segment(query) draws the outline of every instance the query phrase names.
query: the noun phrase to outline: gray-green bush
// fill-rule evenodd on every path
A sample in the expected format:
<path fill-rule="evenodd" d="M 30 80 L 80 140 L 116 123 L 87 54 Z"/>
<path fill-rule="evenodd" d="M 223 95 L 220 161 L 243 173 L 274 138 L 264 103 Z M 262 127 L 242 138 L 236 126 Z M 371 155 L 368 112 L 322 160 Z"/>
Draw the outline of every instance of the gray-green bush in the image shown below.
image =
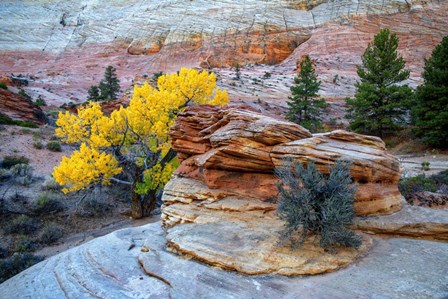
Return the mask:
<path fill-rule="evenodd" d="M 57 141 L 49 141 L 46 146 L 47 149 L 54 152 L 62 152 L 62 148 L 60 143 Z"/>
<path fill-rule="evenodd" d="M 17 253 L 12 256 L 3 260 L 0 260 L 0 283 L 1 283 L 14 276 L 19 273 L 44 259 L 43 257 L 37 256 L 30 253 Z"/>
<path fill-rule="evenodd" d="M 46 225 L 45 226 L 40 235 L 40 242 L 43 244 L 52 244 L 59 240 L 63 235 L 63 232 L 61 227 L 54 223 L 50 223 Z"/>
<path fill-rule="evenodd" d="M 309 235 L 317 235 L 320 239 L 320 246 L 326 249 L 331 249 L 336 245 L 340 245 L 358 248 L 361 244 L 361 238 L 348 229 L 354 218 L 354 199 L 355 189 L 350 174 L 350 162 L 337 161 L 333 167 L 329 166 L 330 170 L 329 176 L 325 176 L 318 171 L 314 163 L 308 163 L 306 170 L 301 164 L 296 164 L 290 160 L 286 160 L 283 167 L 275 170 L 280 182 L 277 187 L 279 191 L 277 212 L 280 218 L 285 221 L 284 228 L 281 234 L 282 243 L 290 242 L 292 248 L 302 246 Z"/>
<path fill-rule="evenodd" d="M 8 224 L 3 227 L 3 230 L 8 234 L 26 234 L 26 235 L 30 234 L 34 232 L 38 229 L 38 222 L 34 219 L 25 215 L 20 215 L 14 219 Z"/>
<path fill-rule="evenodd" d="M 54 214 L 60 212 L 64 210 L 64 206 L 58 195 L 52 192 L 45 192 L 41 194 L 40 194 L 33 209 L 33 211 L 37 214 L 43 215 Z"/>

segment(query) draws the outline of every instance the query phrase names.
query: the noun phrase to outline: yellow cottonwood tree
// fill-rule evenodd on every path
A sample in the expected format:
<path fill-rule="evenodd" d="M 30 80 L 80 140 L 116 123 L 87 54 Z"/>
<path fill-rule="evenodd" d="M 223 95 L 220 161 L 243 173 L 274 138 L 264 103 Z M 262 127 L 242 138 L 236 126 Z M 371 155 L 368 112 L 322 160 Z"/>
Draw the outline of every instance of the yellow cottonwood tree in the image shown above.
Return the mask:
<path fill-rule="evenodd" d="M 78 115 L 67 112 L 58 114 L 56 134 L 66 143 L 79 144 L 80 148 L 69 157 L 64 157 L 59 166 L 55 167 L 53 175 L 66 193 L 90 188 L 99 184 L 107 185 L 113 181 L 130 185 L 132 194 L 131 210 L 133 218 L 139 218 L 149 215 L 156 205 L 156 195 L 169 179 L 176 166 L 175 153 L 171 148 L 168 130 L 174 124 L 176 115 L 189 105 L 196 104 L 224 105 L 228 103 L 227 92 L 216 88 L 216 76 L 212 73 L 182 68 L 178 73 L 165 75 L 158 78 L 157 89 L 146 83 L 139 87 L 135 87 L 133 96 L 128 107 L 113 111 L 110 116 L 103 115 L 100 104 L 92 102 L 78 110 Z"/>

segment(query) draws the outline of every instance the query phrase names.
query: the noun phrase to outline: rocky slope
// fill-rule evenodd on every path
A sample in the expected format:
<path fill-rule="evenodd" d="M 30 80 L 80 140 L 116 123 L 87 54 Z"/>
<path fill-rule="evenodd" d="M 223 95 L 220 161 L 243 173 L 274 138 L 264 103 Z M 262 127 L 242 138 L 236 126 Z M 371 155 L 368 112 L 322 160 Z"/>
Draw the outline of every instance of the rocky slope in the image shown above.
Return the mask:
<path fill-rule="evenodd" d="M 241 2 L 233 1 L 193 1 L 155 0 L 105 1 L 7 1 L 2 2 L 0 13 L 5 17 L 0 20 L 0 73 L 22 73 L 36 76 L 26 91 L 33 96 L 40 94 L 48 101 L 59 105 L 69 101 L 84 101 L 89 85 L 98 83 L 105 66 L 111 64 L 116 67 L 124 87 L 128 88 L 136 74 L 151 74 L 157 71 L 173 71 L 181 67 L 218 67 L 238 64 L 275 64 L 275 66 L 259 66 L 243 68 L 243 81 L 233 81 L 234 71 L 215 69 L 221 76 L 223 86 L 231 90 L 232 99 L 254 102 L 259 98 L 275 106 L 283 104 L 295 73 L 296 60 L 308 53 L 315 61 L 322 84 L 322 95 L 329 97 L 342 97 L 353 93 L 353 84 L 356 79 L 355 66 L 360 63 L 360 55 L 375 33 L 382 27 L 389 27 L 401 37 L 400 50 L 406 59 L 411 70 L 411 85 L 419 83 L 424 58 L 448 31 L 446 16 L 447 1 L 413 2 L 399 0 L 377 1 L 315 1 L 311 2 L 282 0 L 270 1 L 253 0 Z M 258 81 L 266 72 L 273 74 L 269 79 Z"/>
<path fill-rule="evenodd" d="M 45 121 L 45 116 L 42 110 L 34 105 L 31 101 L 19 95 L 8 90 L 0 89 L 0 113 L 5 115 L 9 117 L 14 120 L 21 120 L 31 122 L 37 124 L 43 124 Z"/>

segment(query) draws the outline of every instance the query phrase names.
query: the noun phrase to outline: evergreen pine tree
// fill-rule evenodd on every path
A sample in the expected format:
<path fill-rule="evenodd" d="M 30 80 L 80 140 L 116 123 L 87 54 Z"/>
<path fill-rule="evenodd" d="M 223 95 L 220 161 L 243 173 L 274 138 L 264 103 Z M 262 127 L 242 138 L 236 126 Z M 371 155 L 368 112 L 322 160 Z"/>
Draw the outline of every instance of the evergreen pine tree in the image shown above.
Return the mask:
<path fill-rule="evenodd" d="M 362 57 L 362 65 L 358 66 L 357 73 L 361 80 L 355 84 L 357 90 L 354 98 L 347 99 L 348 113 L 347 117 L 350 119 L 350 126 L 353 131 L 372 134 L 382 137 L 386 131 L 398 129 L 401 125 L 405 123 L 405 119 L 409 102 L 412 96 L 412 90 L 406 85 L 400 86 L 396 85 L 409 77 L 409 71 L 404 70 L 405 64 L 404 60 L 397 51 L 399 40 L 395 33 L 392 33 L 386 28 L 381 30 L 374 38 L 374 42 L 369 44 Z"/>
<path fill-rule="evenodd" d="M 298 76 L 294 78 L 295 85 L 290 88 L 291 92 L 291 96 L 288 97 L 289 101 L 287 103 L 289 107 L 286 116 L 287 119 L 300 125 L 310 130 L 315 131 L 321 127 L 321 122 L 320 115 L 323 109 L 327 107 L 325 100 L 317 98 L 320 85 L 320 82 L 317 78 L 310 58 L 307 54 L 300 62 L 300 70 Z"/>
<path fill-rule="evenodd" d="M 105 71 L 104 78 L 100 83 L 99 88 L 101 92 L 101 98 L 105 100 L 112 100 L 116 99 L 117 93 L 119 92 L 120 88 L 119 81 L 116 75 L 116 70 L 113 66 L 108 66 Z"/>
<path fill-rule="evenodd" d="M 98 87 L 99 86 L 93 85 L 89 88 L 88 93 L 88 100 L 95 101 L 95 102 L 98 101 L 102 100 L 101 98 L 100 91 Z"/>
<path fill-rule="evenodd" d="M 430 58 L 425 63 L 424 71 L 422 75 L 424 79 L 424 83 L 417 88 L 416 97 L 416 104 L 413 108 L 413 115 L 416 121 L 417 129 L 417 134 L 423 137 L 425 142 L 433 146 L 448 147 L 448 36 L 445 36 L 440 44 L 435 47 Z"/>

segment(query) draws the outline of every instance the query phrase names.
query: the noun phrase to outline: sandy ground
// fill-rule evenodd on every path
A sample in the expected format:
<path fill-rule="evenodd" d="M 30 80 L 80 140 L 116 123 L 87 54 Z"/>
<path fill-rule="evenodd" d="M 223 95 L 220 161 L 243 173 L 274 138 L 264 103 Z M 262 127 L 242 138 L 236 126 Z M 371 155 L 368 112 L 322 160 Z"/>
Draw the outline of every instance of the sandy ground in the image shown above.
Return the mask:
<path fill-rule="evenodd" d="M 2 159 L 6 156 L 14 155 L 19 156 L 24 156 L 30 160 L 30 165 L 33 167 L 35 176 L 45 177 L 51 174 L 54 167 L 58 165 L 64 155 L 70 155 L 72 149 L 68 146 L 64 145 L 62 146 L 63 152 L 54 152 L 50 151 L 45 148 L 46 144 L 54 134 L 54 129 L 48 126 L 43 126 L 37 129 L 25 128 L 14 126 L 3 126 L 4 130 L 0 130 L 0 159 Z M 34 140 L 38 140 L 43 143 L 44 148 L 40 149 L 36 149 L 33 145 Z"/>
<path fill-rule="evenodd" d="M 422 174 L 429 175 L 437 173 L 444 170 L 448 170 L 448 155 L 444 154 L 417 154 L 413 155 L 397 155 L 402 165 L 403 169 L 402 177 L 409 177 L 418 175 Z M 421 163 L 426 161 L 430 163 L 429 170 L 423 170 Z"/>

